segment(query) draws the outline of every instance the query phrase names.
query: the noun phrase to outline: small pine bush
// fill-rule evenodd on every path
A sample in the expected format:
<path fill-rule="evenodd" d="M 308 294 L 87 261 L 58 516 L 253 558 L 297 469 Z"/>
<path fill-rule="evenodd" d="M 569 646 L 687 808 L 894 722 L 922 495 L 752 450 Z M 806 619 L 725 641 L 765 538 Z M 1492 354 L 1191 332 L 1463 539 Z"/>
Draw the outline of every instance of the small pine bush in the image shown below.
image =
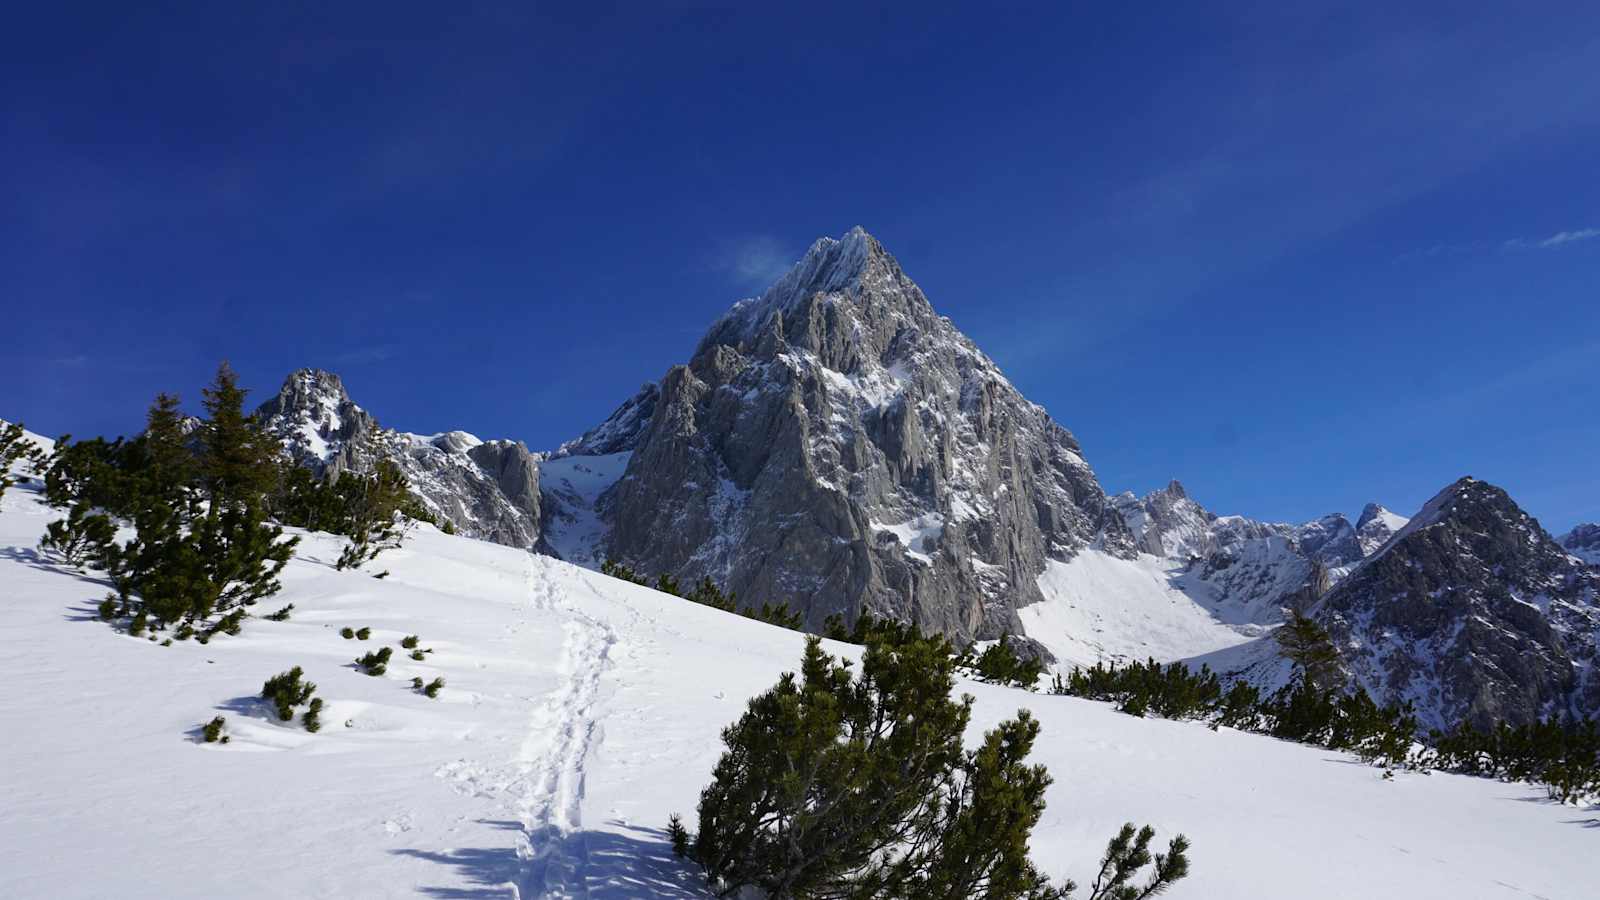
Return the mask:
<path fill-rule="evenodd" d="M 131 622 L 128 629 L 128 634 L 134 637 L 138 637 L 143 635 L 148 624 L 148 615 L 142 608 L 134 617 Z"/>
<path fill-rule="evenodd" d="M 364 670 L 368 676 L 382 676 L 386 671 L 386 666 L 392 654 L 392 649 L 388 647 L 382 647 L 376 651 L 367 653 L 355 661 L 357 666 Z"/>
<path fill-rule="evenodd" d="M 263 698 L 274 703 L 280 721 L 290 721 L 293 717 L 293 707 L 307 703 L 316 689 L 315 683 L 302 681 L 303 671 L 298 665 L 290 670 L 275 676 L 265 682 L 261 694 Z"/>
<path fill-rule="evenodd" d="M 72 507 L 66 519 L 48 523 L 45 536 L 38 542 L 41 549 L 53 552 L 70 565 L 79 567 L 88 566 L 103 569 L 111 568 L 116 558 L 115 527 L 109 515 L 94 512 L 94 507 L 90 503 L 80 502 Z"/>
<path fill-rule="evenodd" d="M 436 677 L 423 688 L 423 693 L 430 698 L 436 698 L 439 692 L 445 684 L 443 677 Z"/>
<path fill-rule="evenodd" d="M 365 641 L 369 639 L 372 630 L 368 627 L 363 627 L 358 630 L 355 633 L 356 638 L 360 640 Z"/>
<path fill-rule="evenodd" d="M 403 649 L 416 649 L 419 643 L 419 635 L 411 635 L 404 638 L 400 643 Z"/>
<path fill-rule="evenodd" d="M 277 611 L 264 617 L 266 620 L 278 622 L 287 621 L 290 617 L 290 613 L 294 608 L 294 604 L 290 603 Z"/>
<path fill-rule="evenodd" d="M 347 626 L 340 629 L 340 635 L 345 639 L 354 639 L 356 632 L 351 628 Z"/>
<path fill-rule="evenodd" d="M 374 578 L 380 580 L 387 578 L 390 574 L 389 570 L 385 570 L 380 572 L 373 575 Z"/>
<path fill-rule="evenodd" d="M 1008 635 L 1002 635 L 998 642 L 984 650 L 978 658 L 967 666 L 979 679 L 989 683 L 1019 687 L 1029 690 L 1035 689 L 1037 681 L 1043 673 L 1043 663 L 1036 657 L 1024 659 L 1018 656 L 1011 646 Z"/>
<path fill-rule="evenodd" d="M 320 698 L 312 698 L 302 718 L 305 729 L 310 733 L 314 733 L 320 730 L 321 725 L 319 717 L 324 701 Z"/>
<path fill-rule="evenodd" d="M 222 733 L 225 723 L 225 718 L 219 715 L 211 720 L 203 726 L 203 738 L 206 743 L 226 742 L 227 738 Z"/>
<path fill-rule="evenodd" d="M 185 622 L 179 625 L 175 632 L 174 636 L 178 641 L 187 640 L 195 636 L 196 632 L 194 628 L 189 623 Z"/>
<path fill-rule="evenodd" d="M 243 609 L 236 609 L 220 619 L 212 630 L 214 634 L 218 632 L 236 636 L 241 632 L 243 618 L 247 615 Z"/>
<path fill-rule="evenodd" d="M 421 691 L 424 686 L 423 679 L 419 676 L 417 676 L 412 679 L 412 685 L 415 690 Z"/>
<path fill-rule="evenodd" d="M 674 813 L 669 817 L 668 832 L 674 854 L 682 859 L 689 856 L 692 837 L 683 824 L 679 814 Z"/>
<path fill-rule="evenodd" d="M 99 603 L 97 610 L 99 617 L 105 621 L 110 621 L 115 617 L 117 609 L 117 601 L 114 595 L 109 595 Z"/>
<path fill-rule="evenodd" d="M 410 655 L 413 660 L 420 661 L 425 660 L 425 655 L 423 650 L 413 650 Z"/>

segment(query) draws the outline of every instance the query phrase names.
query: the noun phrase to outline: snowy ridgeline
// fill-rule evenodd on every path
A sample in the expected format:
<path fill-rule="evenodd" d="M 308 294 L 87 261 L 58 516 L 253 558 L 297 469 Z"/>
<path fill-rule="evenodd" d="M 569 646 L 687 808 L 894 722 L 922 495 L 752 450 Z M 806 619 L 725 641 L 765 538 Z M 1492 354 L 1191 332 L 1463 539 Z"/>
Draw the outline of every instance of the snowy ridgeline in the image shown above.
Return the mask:
<path fill-rule="evenodd" d="M 0 897 L 534 897 L 659 898 L 704 896 L 693 873 L 671 855 L 661 829 L 674 810 L 691 819 L 721 747 L 717 732 L 799 658 L 802 637 L 511 548 L 420 529 L 404 548 L 380 559 L 388 579 L 332 569 L 339 542 L 307 534 L 267 610 L 294 603 L 290 621 L 249 620 L 240 636 L 163 646 L 119 633 L 93 616 L 106 585 L 40 559 L 33 549 L 52 512 L 15 487 L 0 508 L 0 617 L 7 700 L 0 713 Z M 1194 875 L 1171 891 L 1172 898 L 1593 898 L 1595 816 L 1544 802 L 1540 789 L 1444 774 L 1398 776 L 1394 782 L 1338 753 L 1200 725 L 1130 718 L 1103 704 L 969 683 L 977 702 L 971 737 L 1027 706 L 1044 725 L 1035 756 L 1055 777 L 1032 849 L 1050 875 L 1089 881 L 1106 836 L 1128 819 L 1193 838 Z M 257 696 L 264 679 L 299 664 L 326 702 L 319 734 L 276 720 Z M 351 660 L 384 645 L 397 650 L 384 677 L 363 676 Z M 198 725 L 220 714 L 227 719 L 227 745 L 198 743 Z M 415 663 L 397 644 L 410 633 L 435 652 Z M 433 701 L 410 689 L 413 676 L 447 681 Z M 367 642 L 340 637 L 344 626 L 372 629 Z"/>

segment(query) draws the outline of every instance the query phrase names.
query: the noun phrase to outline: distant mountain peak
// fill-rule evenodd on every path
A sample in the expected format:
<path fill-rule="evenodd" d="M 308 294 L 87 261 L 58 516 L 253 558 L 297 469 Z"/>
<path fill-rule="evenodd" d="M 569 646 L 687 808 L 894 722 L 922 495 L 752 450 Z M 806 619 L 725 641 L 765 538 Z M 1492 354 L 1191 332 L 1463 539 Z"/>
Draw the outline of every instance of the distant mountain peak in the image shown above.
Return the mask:
<path fill-rule="evenodd" d="M 1374 502 L 1366 504 L 1357 521 L 1355 528 L 1363 555 L 1370 555 L 1378 550 L 1409 522 L 1408 518 L 1394 513 L 1383 506 Z"/>
<path fill-rule="evenodd" d="M 1423 713 L 1426 725 L 1446 726 L 1464 718 L 1482 726 L 1497 721 L 1526 722 L 1553 709 L 1591 712 L 1600 706 L 1600 683 L 1594 679 L 1595 637 L 1600 620 L 1596 593 L 1600 579 L 1584 570 L 1501 487 L 1466 476 L 1443 488 L 1408 522 L 1334 588 L 1326 600 L 1326 621 L 1340 645 L 1352 648 L 1349 660 L 1365 686 L 1385 701 L 1403 696 L 1433 698 Z"/>
<path fill-rule="evenodd" d="M 1562 547 L 1575 556 L 1592 566 L 1600 566 L 1600 523 L 1583 523 L 1575 527 L 1559 540 Z"/>

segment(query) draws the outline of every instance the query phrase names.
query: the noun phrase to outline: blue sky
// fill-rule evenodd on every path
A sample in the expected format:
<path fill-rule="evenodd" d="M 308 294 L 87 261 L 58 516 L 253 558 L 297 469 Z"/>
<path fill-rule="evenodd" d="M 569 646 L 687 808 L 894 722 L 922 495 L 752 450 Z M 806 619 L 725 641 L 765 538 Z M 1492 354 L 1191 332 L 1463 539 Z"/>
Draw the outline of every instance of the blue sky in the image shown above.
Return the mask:
<path fill-rule="evenodd" d="M 548 448 L 596 423 L 632 391 L 687 357 L 703 328 L 733 300 L 757 292 L 816 237 L 865 225 L 1023 391 L 1076 433 L 1107 489 L 1151 490 L 1176 475 L 1213 510 L 1294 521 L 1376 500 L 1408 513 L 1461 473 L 1500 483 L 1554 531 L 1600 516 L 1600 14 L 1585 4 L 1334 5 L 1294 4 L 1066 4 L 981 8 L 625 4 L 617 8 L 390 4 L 84 6 L 11 10 L 1 43 L 0 288 L 7 299 L 0 413 L 48 433 L 131 432 L 157 389 L 195 398 L 220 357 L 229 357 L 262 399 L 296 366 L 330 367 L 385 424 L 422 433 L 457 428 Z"/>

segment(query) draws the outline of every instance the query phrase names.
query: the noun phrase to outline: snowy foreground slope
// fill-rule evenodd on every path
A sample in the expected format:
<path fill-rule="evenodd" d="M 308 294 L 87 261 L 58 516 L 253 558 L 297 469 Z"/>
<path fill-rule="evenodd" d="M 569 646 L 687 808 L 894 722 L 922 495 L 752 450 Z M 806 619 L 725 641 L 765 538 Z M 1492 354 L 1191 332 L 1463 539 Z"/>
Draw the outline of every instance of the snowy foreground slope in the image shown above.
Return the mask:
<path fill-rule="evenodd" d="M 660 829 L 673 810 L 691 814 L 721 747 L 717 732 L 798 659 L 802 637 L 510 548 L 423 530 L 374 566 L 393 572 L 386 580 L 332 569 L 338 542 L 308 534 L 265 611 L 293 602 L 290 622 L 248 621 L 242 635 L 165 647 L 121 634 L 92 616 L 105 585 L 40 559 L 32 549 L 52 513 L 19 486 L 0 504 L 0 675 L 6 687 L 0 730 L 0 897 L 537 897 L 654 898 L 703 896 L 694 874 L 672 857 Z M 1536 788 L 1440 774 L 1391 781 L 1337 753 L 1191 724 L 1129 718 L 1102 704 L 969 684 L 978 700 L 973 735 L 1026 705 L 1044 725 L 1036 756 L 1056 778 L 1033 852 L 1047 872 L 1087 881 L 1106 839 L 1123 820 L 1154 823 L 1163 840 L 1182 830 L 1193 839 L 1194 875 L 1171 892 L 1173 898 L 1593 898 L 1598 812 L 1550 805 Z M 254 699 L 266 677 L 300 664 L 327 702 L 320 734 L 278 722 Z M 370 678 L 351 667 L 353 657 L 386 644 L 397 649 L 387 676 Z M 196 743 L 197 725 L 222 713 L 233 741 L 224 746 Z M 399 638 L 415 633 L 436 652 L 417 664 L 398 651 Z M 436 701 L 410 690 L 412 675 L 448 680 Z M 340 638 L 344 625 L 374 629 L 368 642 Z"/>

